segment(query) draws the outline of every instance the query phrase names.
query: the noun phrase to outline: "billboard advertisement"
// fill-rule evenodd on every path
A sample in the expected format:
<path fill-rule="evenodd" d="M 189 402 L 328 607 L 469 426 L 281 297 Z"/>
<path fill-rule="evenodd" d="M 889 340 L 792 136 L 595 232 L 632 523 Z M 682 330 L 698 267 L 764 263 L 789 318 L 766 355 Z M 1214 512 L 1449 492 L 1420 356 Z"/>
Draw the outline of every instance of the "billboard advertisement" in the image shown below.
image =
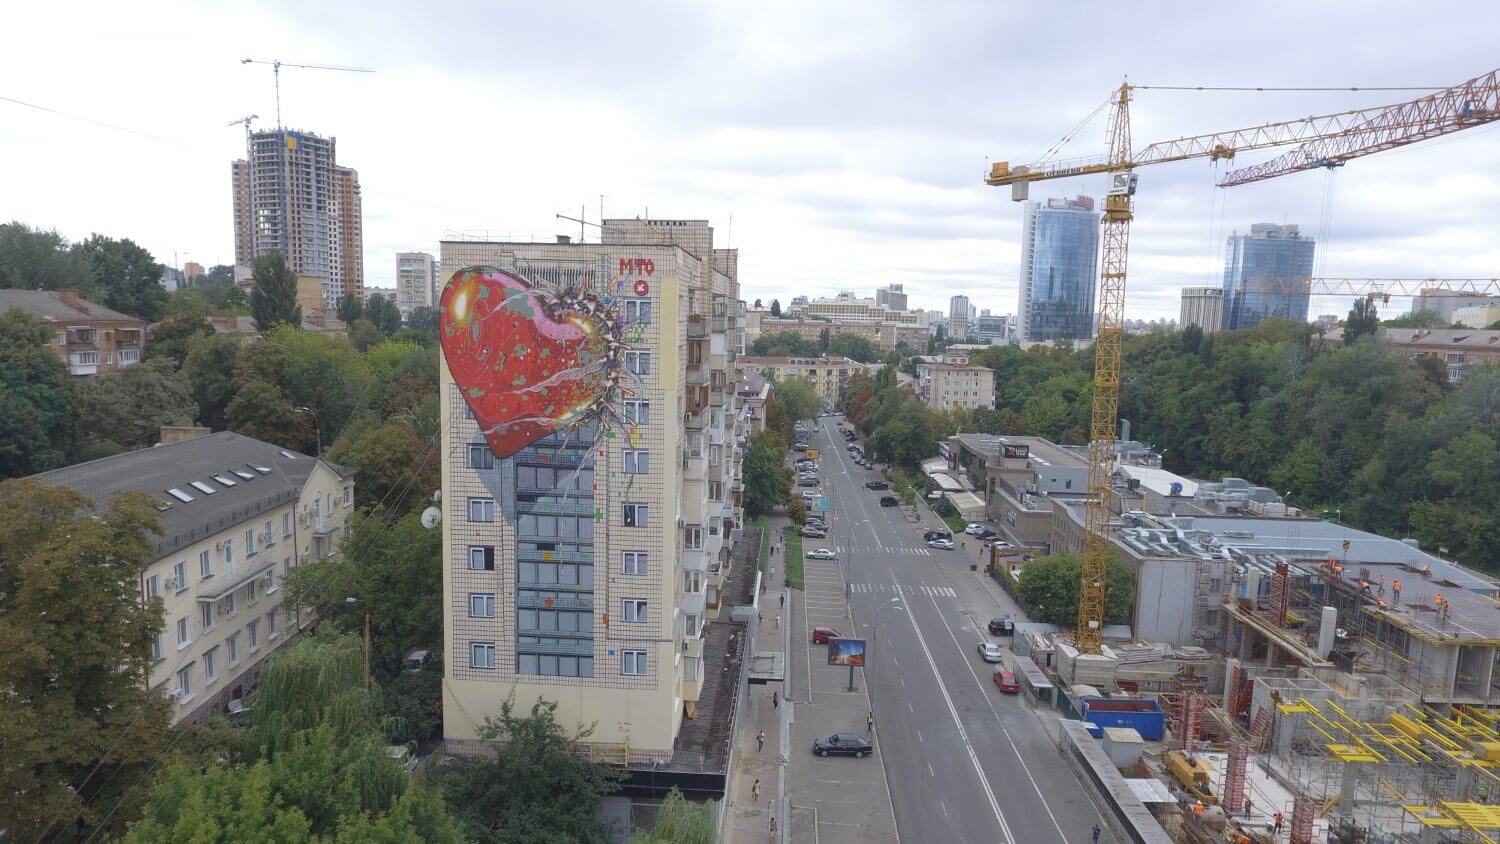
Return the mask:
<path fill-rule="evenodd" d="M 1002 453 L 1004 458 L 1025 458 L 1029 457 L 1029 445 L 1023 444 L 1013 444 L 1007 443 L 1002 446 Z"/>
<path fill-rule="evenodd" d="M 829 653 L 828 660 L 830 665 L 840 666 L 863 667 L 865 659 L 866 641 L 862 639 L 852 638 L 831 638 L 829 642 Z"/>

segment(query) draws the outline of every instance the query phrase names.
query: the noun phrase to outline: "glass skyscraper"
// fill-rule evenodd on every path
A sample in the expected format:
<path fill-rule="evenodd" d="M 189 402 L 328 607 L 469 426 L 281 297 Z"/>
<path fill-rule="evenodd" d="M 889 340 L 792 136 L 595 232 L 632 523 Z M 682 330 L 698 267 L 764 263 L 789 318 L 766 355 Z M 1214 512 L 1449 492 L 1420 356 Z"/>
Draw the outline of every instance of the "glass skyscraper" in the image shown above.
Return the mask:
<path fill-rule="evenodd" d="M 1309 297 L 1301 293 L 1300 287 L 1288 289 L 1296 292 L 1277 292 L 1282 286 L 1312 276 L 1316 241 L 1300 234 L 1297 225 L 1253 224 L 1249 235 L 1234 235 L 1228 240 L 1224 280 L 1223 329 L 1250 329 L 1271 316 L 1306 323 L 1309 309 Z"/>
<path fill-rule="evenodd" d="M 1019 339 L 1028 342 L 1064 339 L 1091 339 L 1094 328 L 1095 284 L 1098 260 L 1100 225 L 1092 197 L 1080 196 L 1073 199 L 1048 199 L 1045 203 L 1027 202 L 1023 235 L 1023 261 L 1020 296 Z"/>

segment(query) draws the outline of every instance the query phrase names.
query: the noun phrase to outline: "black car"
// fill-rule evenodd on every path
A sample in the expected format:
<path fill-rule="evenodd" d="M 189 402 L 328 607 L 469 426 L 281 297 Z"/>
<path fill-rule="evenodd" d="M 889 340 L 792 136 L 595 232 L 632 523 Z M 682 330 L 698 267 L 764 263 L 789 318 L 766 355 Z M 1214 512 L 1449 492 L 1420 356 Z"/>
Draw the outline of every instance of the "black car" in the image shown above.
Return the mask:
<path fill-rule="evenodd" d="M 876 480 L 866 481 L 864 485 L 867 489 L 874 490 L 885 490 L 889 489 L 889 484 L 884 481 Z"/>
<path fill-rule="evenodd" d="M 987 540 L 995 537 L 999 535 L 996 531 L 986 528 L 977 533 L 976 537 L 981 540 Z"/>
<path fill-rule="evenodd" d="M 1014 631 L 1014 622 L 1009 618 L 994 618 L 988 621 L 987 627 L 990 633 L 994 635 L 1012 635 Z"/>
<path fill-rule="evenodd" d="M 861 758 L 873 752 L 873 743 L 865 737 L 850 733 L 838 733 L 833 735 L 815 740 L 813 749 L 816 754 L 822 757 L 826 757 L 830 755 L 851 755 L 857 758 Z"/>
<path fill-rule="evenodd" d="M 932 529 L 923 533 L 923 541 L 931 541 L 935 539 L 946 539 L 951 540 L 953 536 L 951 532 L 937 529 Z"/>
<path fill-rule="evenodd" d="M 894 496 L 887 495 L 880 498 L 880 505 L 883 507 L 893 507 L 898 506 L 899 500 Z"/>

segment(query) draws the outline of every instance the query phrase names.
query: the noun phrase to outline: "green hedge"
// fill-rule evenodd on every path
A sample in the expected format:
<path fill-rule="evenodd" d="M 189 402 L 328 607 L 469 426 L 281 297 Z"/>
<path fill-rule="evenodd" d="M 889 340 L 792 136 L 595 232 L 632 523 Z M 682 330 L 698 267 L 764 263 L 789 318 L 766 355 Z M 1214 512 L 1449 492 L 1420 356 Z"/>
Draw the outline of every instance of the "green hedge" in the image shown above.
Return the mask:
<path fill-rule="evenodd" d="M 804 590 L 804 560 L 802 542 L 802 538 L 793 527 L 784 528 L 783 538 L 784 560 L 785 571 L 784 576 L 787 587 L 798 590 Z"/>

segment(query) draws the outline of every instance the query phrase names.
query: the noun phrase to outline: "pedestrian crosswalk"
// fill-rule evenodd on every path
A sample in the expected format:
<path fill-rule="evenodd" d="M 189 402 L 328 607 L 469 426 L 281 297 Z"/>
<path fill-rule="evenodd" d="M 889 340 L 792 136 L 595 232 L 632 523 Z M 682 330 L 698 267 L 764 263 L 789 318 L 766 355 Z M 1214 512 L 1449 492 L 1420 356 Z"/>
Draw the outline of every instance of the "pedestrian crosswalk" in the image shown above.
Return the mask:
<path fill-rule="evenodd" d="M 920 585 L 876 584 L 862 583 L 851 583 L 848 588 L 852 593 L 869 594 L 884 594 L 938 597 L 956 597 L 956 591 L 951 587 Z"/>
<path fill-rule="evenodd" d="M 840 554 L 878 554 L 924 556 L 929 556 L 933 553 L 931 549 L 900 546 L 891 547 L 867 546 L 837 546 L 834 550 Z"/>

